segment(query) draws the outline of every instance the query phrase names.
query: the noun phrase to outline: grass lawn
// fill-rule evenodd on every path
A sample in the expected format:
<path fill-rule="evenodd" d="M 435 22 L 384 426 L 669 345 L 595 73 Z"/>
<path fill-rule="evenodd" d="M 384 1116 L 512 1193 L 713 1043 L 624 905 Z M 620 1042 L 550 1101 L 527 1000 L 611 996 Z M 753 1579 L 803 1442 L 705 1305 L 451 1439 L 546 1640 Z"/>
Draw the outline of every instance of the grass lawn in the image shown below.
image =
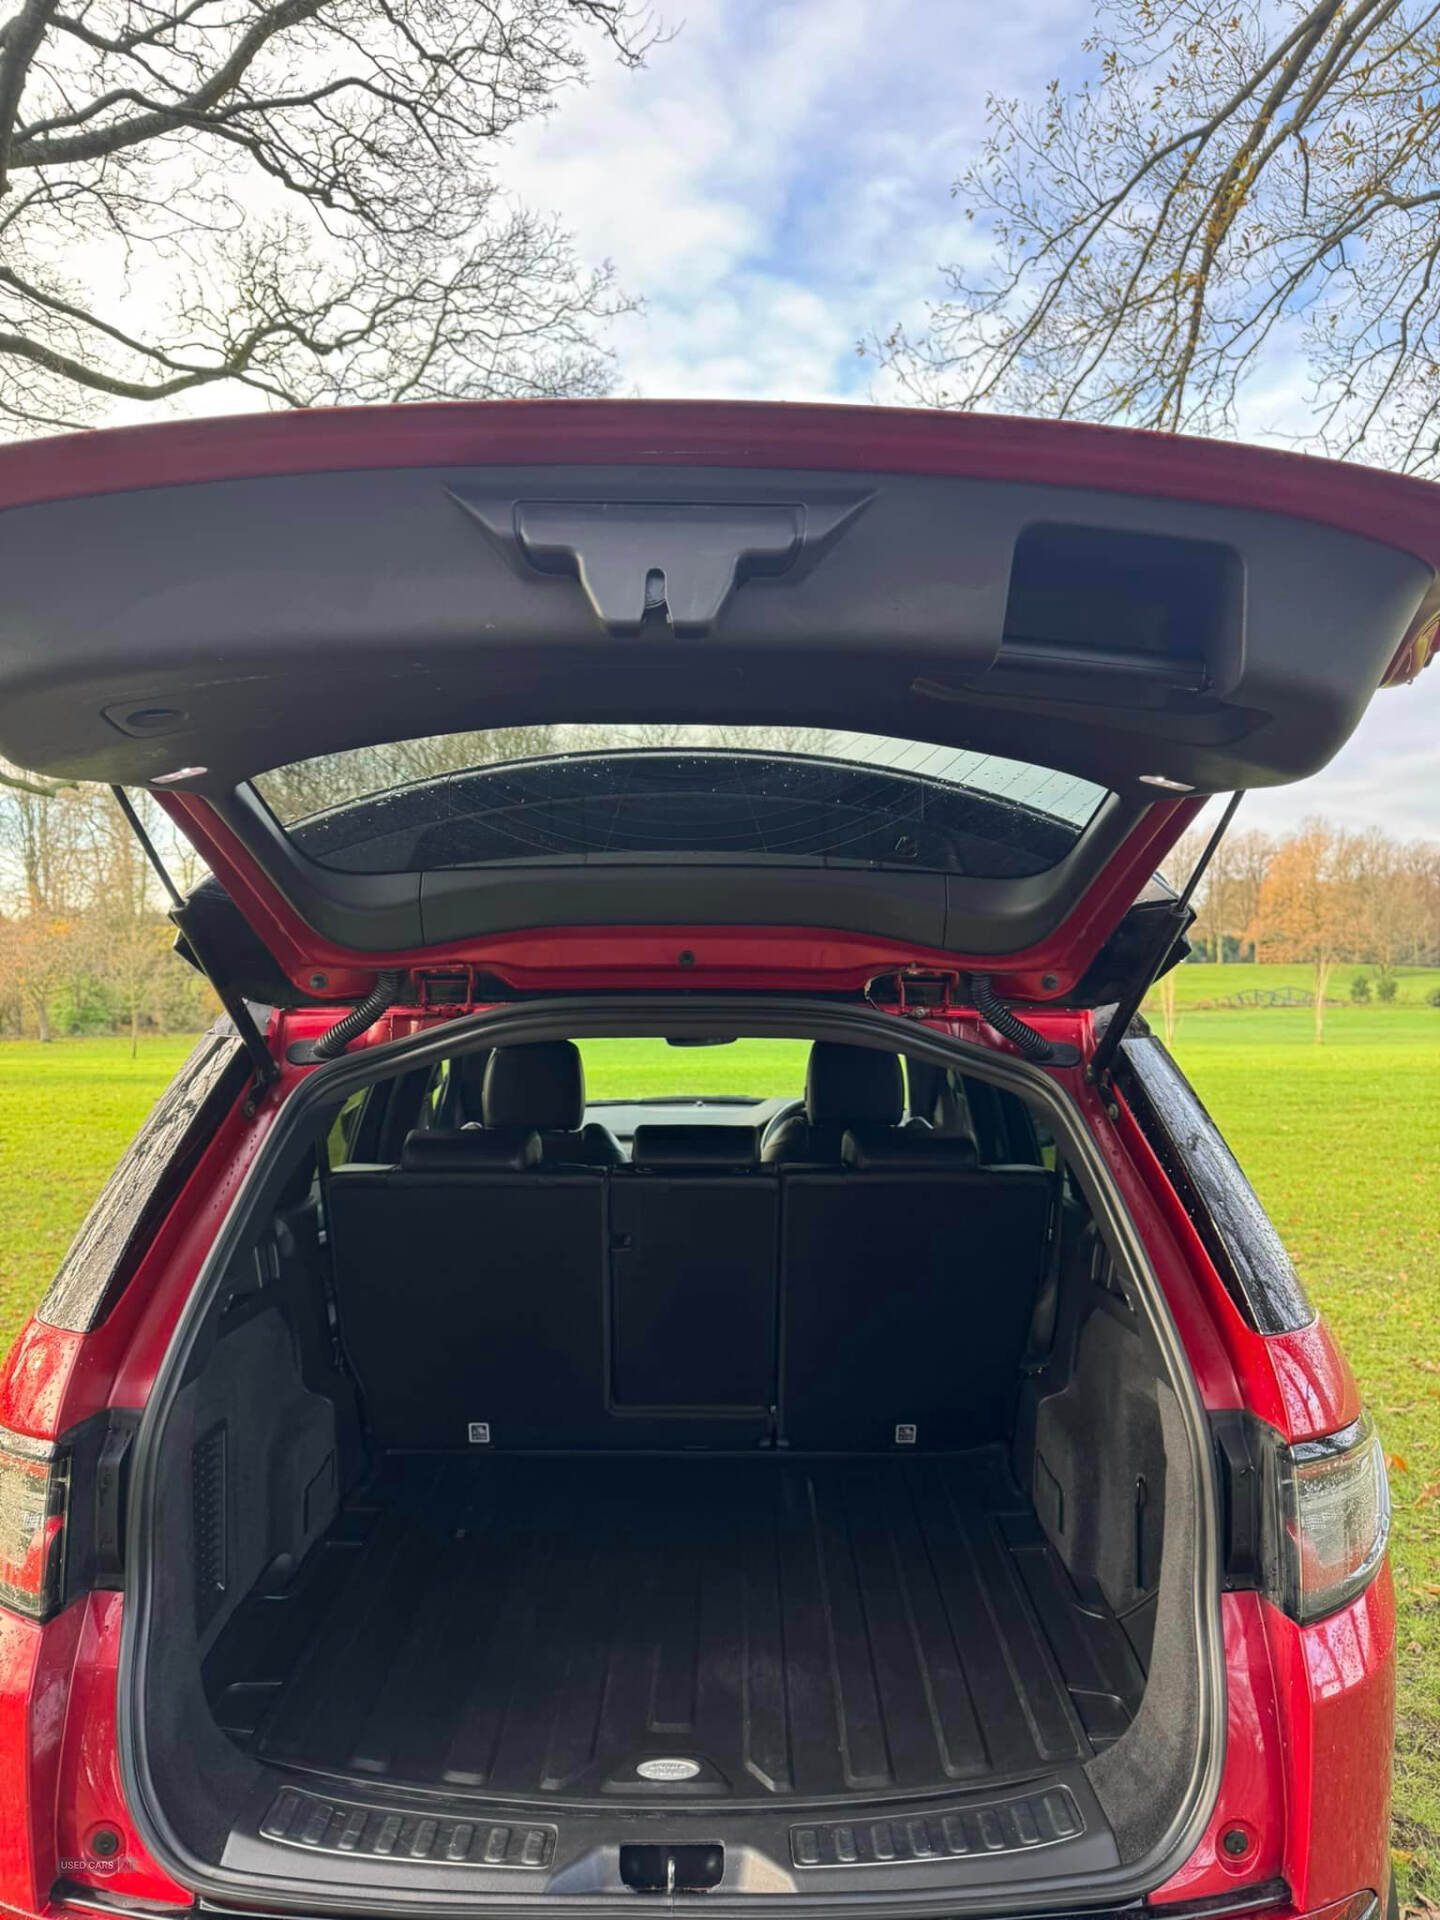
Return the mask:
<path fill-rule="evenodd" d="M 1295 989 L 1312 994 L 1314 983 L 1313 968 L 1306 964 L 1284 965 L 1276 963 L 1249 964 L 1196 962 L 1179 966 L 1174 972 L 1177 1005 L 1183 1008 L 1253 991 Z M 1394 969 L 1397 985 L 1394 1006 L 1426 1006 L 1426 995 L 1440 985 L 1440 968 L 1398 967 Z M 1377 972 L 1374 967 L 1347 963 L 1334 965 L 1327 984 L 1327 1002 L 1349 1002 L 1352 981 L 1358 973 L 1368 978 L 1373 1001 Z M 1440 1010 L 1429 1009 L 1440 1020 Z"/>
<path fill-rule="evenodd" d="M 101 1185 L 148 1110 L 195 1044 L 193 1038 L 142 1038 L 132 1060 L 128 1040 L 110 1039 L 40 1042 L 0 1041 L 0 1346 L 7 1346 L 37 1301 Z"/>
<path fill-rule="evenodd" d="M 1306 985 L 1305 969 L 1194 966 L 1177 970 L 1180 1014 L 1173 1048 L 1247 1168 L 1360 1376 L 1390 1452 L 1396 1506 L 1395 1565 L 1400 1602 L 1401 1664 L 1395 1843 L 1403 1894 L 1440 1903 L 1440 1203 L 1440 1011 L 1423 1004 L 1437 973 L 1403 977 L 1396 1007 L 1335 1008 L 1318 1049 L 1307 1009 L 1200 1010 L 1195 1003 L 1255 986 Z M 192 1043 L 182 1040 L 143 1040 L 133 1061 L 125 1041 L 0 1043 L 0 1343 L 9 1340 L 38 1297 L 101 1180 Z M 650 1040 L 587 1042 L 584 1049 L 592 1097 L 691 1092 L 791 1093 L 803 1085 L 804 1045 L 772 1040 L 712 1048 L 674 1048 Z M 1338 971 L 1331 992 L 1347 994 L 1350 969 Z"/>

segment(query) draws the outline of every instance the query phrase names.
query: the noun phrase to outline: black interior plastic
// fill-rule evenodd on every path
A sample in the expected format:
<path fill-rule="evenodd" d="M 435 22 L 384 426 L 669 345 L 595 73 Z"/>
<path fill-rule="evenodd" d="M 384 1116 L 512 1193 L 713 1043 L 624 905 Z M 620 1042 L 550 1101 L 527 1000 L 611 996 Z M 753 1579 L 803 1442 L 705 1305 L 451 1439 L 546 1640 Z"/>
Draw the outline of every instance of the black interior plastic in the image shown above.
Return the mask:
<path fill-rule="evenodd" d="M 7 616 L 0 628 L 0 751 L 51 776 L 137 784 L 195 767 L 199 789 L 217 797 L 264 768 L 382 739 L 560 719 L 822 725 L 1034 758 L 1039 730 L 1046 762 L 1134 797 L 1139 777 L 1155 771 L 1206 792 L 1297 779 L 1325 764 L 1352 731 L 1430 586 L 1431 569 L 1408 553 L 1285 514 L 1071 487 L 888 473 L 596 466 L 476 467 L 309 474 L 138 490 L 12 509 L 0 515 Z M 1061 679 L 1004 667 L 1037 628 L 1073 656 Z M 604 581 L 581 578 L 603 524 L 613 519 L 624 539 L 605 538 Z M 813 521 L 825 536 L 782 566 L 780 518 L 796 540 Z M 1056 619 L 1049 581 L 1069 578 L 1084 609 Z M 568 551 L 563 573 L 535 567 L 538 550 Z M 1203 677 L 1176 671 L 1198 648 Z M 491 502 L 488 529 L 464 502 Z"/>
<path fill-rule="evenodd" d="M 857 1796 L 868 1800 L 1023 1779 L 1053 1765 L 1087 1760 L 1125 1732 L 1145 1676 L 1124 1631 L 1096 1591 L 1081 1596 L 1017 1487 L 1000 1446 L 969 1453 L 887 1458 L 786 1456 L 391 1458 L 373 1483 L 353 1496 L 324 1547 L 285 1597 L 251 1600 L 208 1665 L 216 1713 L 235 1739 L 272 1764 L 381 1782 L 532 1799 L 667 1799 L 679 1805 Z M 637 1769 L 658 1756 L 697 1760 L 691 1780 L 649 1782 Z"/>

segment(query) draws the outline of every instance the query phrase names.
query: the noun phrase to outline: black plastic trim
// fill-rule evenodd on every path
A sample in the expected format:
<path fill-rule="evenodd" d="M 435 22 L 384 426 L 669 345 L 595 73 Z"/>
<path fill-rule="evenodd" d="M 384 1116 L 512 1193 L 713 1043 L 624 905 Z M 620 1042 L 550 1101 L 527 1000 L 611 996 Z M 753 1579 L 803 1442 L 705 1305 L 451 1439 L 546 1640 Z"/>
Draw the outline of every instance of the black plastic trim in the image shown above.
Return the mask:
<path fill-rule="evenodd" d="M 1297 1331 L 1315 1322 L 1315 1310 L 1278 1235 L 1229 1147 L 1166 1047 L 1138 1021 L 1121 1044 L 1116 1060 L 1115 1083 L 1185 1208 L 1232 1299 L 1251 1327 L 1265 1336 Z"/>
<path fill-rule="evenodd" d="M 911 874 L 872 866 L 769 864 L 733 858 L 680 860 L 667 855 L 622 862 L 521 864 L 389 874 L 347 873 L 307 859 L 248 784 L 210 802 L 298 914 L 321 935 L 361 954 L 393 953 L 470 937 L 566 925 L 813 926 L 873 934 L 957 952 L 1006 955 L 1042 940 L 1080 903 L 1149 808 L 1110 795 L 1067 855 L 1041 874 L 997 880 L 928 872 Z"/>
<path fill-rule="evenodd" d="M 1211 1411 L 1209 1418 L 1216 1451 L 1222 1508 L 1223 1576 L 1226 1591 L 1266 1591 L 1272 1584 L 1268 1562 L 1272 1541 L 1276 1465 L 1283 1442 L 1280 1435 L 1245 1409 Z"/>

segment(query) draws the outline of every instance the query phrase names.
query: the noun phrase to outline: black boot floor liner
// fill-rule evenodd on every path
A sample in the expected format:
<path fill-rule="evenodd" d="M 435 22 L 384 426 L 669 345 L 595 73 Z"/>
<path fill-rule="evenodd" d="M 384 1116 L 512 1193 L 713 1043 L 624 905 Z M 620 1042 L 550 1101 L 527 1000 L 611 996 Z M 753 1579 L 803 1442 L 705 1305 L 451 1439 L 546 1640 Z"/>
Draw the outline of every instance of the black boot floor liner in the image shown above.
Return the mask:
<path fill-rule="evenodd" d="M 729 1803 L 940 1792 L 1029 1776 L 1087 1758 L 1128 1726 L 1144 1683 L 1125 1632 L 1098 1598 L 1078 1595 L 996 1449 L 946 1456 L 392 1456 L 283 1596 L 247 1600 L 213 1658 L 208 1672 L 221 1724 L 260 1757 L 288 1766 L 390 1783 L 541 1801 L 721 1797 Z"/>

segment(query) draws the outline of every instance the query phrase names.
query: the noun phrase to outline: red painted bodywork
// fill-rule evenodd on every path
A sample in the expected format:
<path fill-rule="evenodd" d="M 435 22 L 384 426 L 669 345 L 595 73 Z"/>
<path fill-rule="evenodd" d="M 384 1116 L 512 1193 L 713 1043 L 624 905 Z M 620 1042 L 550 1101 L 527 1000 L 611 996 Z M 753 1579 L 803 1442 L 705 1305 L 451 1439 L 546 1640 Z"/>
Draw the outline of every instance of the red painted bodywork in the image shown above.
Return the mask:
<path fill-rule="evenodd" d="M 1394 1608 L 1387 1573 L 1350 1606 L 1325 1621 L 1300 1628 L 1253 1592 L 1223 1596 L 1228 1732 L 1223 1779 L 1213 1817 L 1186 1867 L 1151 1897 L 1156 1904 L 1218 1898 L 1279 1877 L 1290 1886 L 1296 1911 L 1312 1911 L 1367 1887 L 1384 1889 L 1394 1684 Z M 67 1877 L 158 1908 L 189 1900 L 144 1851 L 123 1800 L 115 1730 L 116 1676 L 124 1599 L 113 1592 L 85 1596 L 43 1627 L 0 1613 L 0 1745 L 6 1790 L 0 1796 L 0 1903 L 23 1913 L 47 1911 L 47 1893 L 65 1860 Z M 283 1063 L 280 1081 L 250 1117 L 237 1104 L 189 1178 L 125 1292 L 98 1330 L 82 1337 L 31 1322 L 0 1375 L 0 1424 L 37 1437 L 56 1437 L 104 1406 L 141 1408 L 212 1239 L 281 1102 L 308 1070 Z M 1147 1247 L 1208 1407 L 1248 1407 L 1294 1441 L 1346 1425 L 1360 1409 L 1355 1384 L 1322 1326 L 1274 1339 L 1246 1327 L 1132 1117 L 1121 1103 L 1113 1110 L 1078 1069 L 1058 1075 L 1084 1116 Z M 732 935 L 730 985 L 765 987 L 788 958 L 792 986 L 815 935 L 793 942 L 780 933 L 753 936 Z M 277 1017 L 269 1042 L 282 1064 L 288 1043 L 330 1025 L 334 1014 L 309 1011 Z M 559 977 L 571 936 L 557 936 L 539 952 L 548 985 L 594 986 L 594 967 Z M 119 1830 L 123 1846 L 113 1869 L 82 1866 L 88 1839 L 102 1824 Z M 1007 1044 L 971 1013 L 934 1018 L 937 1029 L 1004 1050 Z M 1092 1046 L 1088 1013 L 1036 1016 L 1049 1037 Z M 442 1019 L 407 1008 L 376 1027 L 362 1044 L 372 1044 Z M 1237 1863 L 1220 1846 L 1221 1834 L 1239 1823 L 1251 1836 L 1250 1851 Z M 621 968 L 625 935 L 599 935 L 605 969 Z M 638 979 L 651 963 L 639 938 L 631 948 Z"/>

